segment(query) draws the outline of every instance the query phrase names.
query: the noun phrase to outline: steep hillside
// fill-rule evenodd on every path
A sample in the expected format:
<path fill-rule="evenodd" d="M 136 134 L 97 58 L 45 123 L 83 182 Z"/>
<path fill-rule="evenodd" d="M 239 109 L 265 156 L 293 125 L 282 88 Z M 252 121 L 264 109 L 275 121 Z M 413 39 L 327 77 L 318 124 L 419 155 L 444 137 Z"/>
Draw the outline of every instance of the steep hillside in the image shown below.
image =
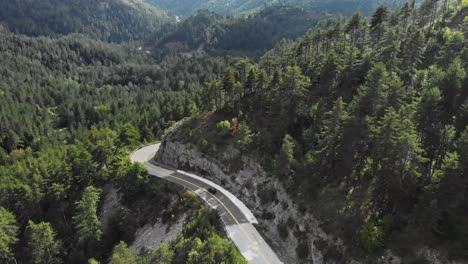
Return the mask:
<path fill-rule="evenodd" d="M 130 45 L 112 44 L 93 40 L 77 35 L 73 35 L 57 38 L 20 36 L 3 31 L 0 35 L 0 113 L 0 130 L 2 134 L 0 138 L 0 146 L 9 152 L 18 148 L 25 148 L 42 140 L 54 133 L 64 129 L 78 130 L 95 125 L 105 120 L 112 128 L 130 122 L 134 124 L 146 126 L 144 134 L 152 138 L 161 134 L 163 129 L 173 120 L 178 120 L 190 114 L 190 104 L 194 91 L 204 83 L 218 76 L 229 62 L 228 58 L 205 57 L 201 58 L 185 58 L 181 56 L 168 57 L 156 64 L 146 52 Z"/>
<path fill-rule="evenodd" d="M 250 11 L 254 10 L 267 4 L 276 3 L 279 1 L 275 0 L 249 0 L 245 1 L 235 0 L 222 1 L 218 0 L 148 0 L 146 1 L 161 7 L 172 11 L 176 13 L 184 16 L 188 16 L 194 14 L 199 10 L 205 9 L 224 15 L 235 15 L 243 12 Z"/>
<path fill-rule="evenodd" d="M 32 37 L 14 34 L 0 27 L 0 245 L 0 263 L 66 263 L 75 264 L 90 263 L 107 263 L 111 256 L 120 258 L 122 263 L 161 263 L 151 259 L 159 256 L 161 252 L 148 252 L 141 257 L 135 257 L 126 245 L 134 242 L 135 231 L 158 222 L 168 224 L 187 212 L 187 207 L 178 205 L 197 199 L 193 195 L 171 191 L 171 187 L 146 173 L 145 169 L 131 163 L 127 152 L 143 141 L 152 141 L 175 121 L 196 111 L 193 95 L 203 83 L 218 76 L 230 60 L 226 58 L 187 58 L 180 56 L 167 57 L 157 64 L 146 51 L 132 44 L 108 43 L 75 34 L 58 37 Z M 208 211 L 196 209 L 190 224 L 176 240 L 182 244 L 190 241 L 191 245 L 180 247 L 174 244 L 163 246 L 175 258 L 174 263 L 182 263 L 195 246 L 219 250 L 221 255 L 240 256 L 234 247 L 215 226 Z M 103 204 L 109 184 L 117 190 L 121 203 L 113 213 Z M 211 240 L 200 244 L 198 236 Z M 205 250 L 199 257 L 210 257 Z M 100 219 L 99 215 L 109 215 Z"/>
<path fill-rule="evenodd" d="M 208 1 L 206 0 L 147 0 L 147 2 L 158 6 L 167 10 L 170 10 L 177 14 L 185 16 L 189 16 L 193 14 L 198 10 L 203 9 L 203 5 Z"/>
<path fill-rule="evenodd" d="M 175 18 L 163 11 L 140 0 L 17 0 L 13 1 L 7 0 L 0 0 L 0 24 L 3 25 L 12 32 L 34 36 L 39 35 L 49 35 L 75 33 L 83 33 L 104 40 L 116 42 L 143 39 L 148 35 L 163 28 L 168 24 L 175 23 Z"/>
<path fill-rule="evenodd" d="M 190 17 L 178 25 L 176 29 L 165 36 L 158 43 L 159 48 L 163 47 L 179 49 L 184 51 L 202 48 L 209 51 L 254 54 L 258 55 L 271 48 L 282 39 L 293 39 L 303 34 L 310 28 L 317 24 L 317 22 L 326 16 L 322 13 L 312 12 L 290 7 L 269 7 L 256 14 L 243 18 L 227 18 L 212 12 L 206 10 L 200 11 L 194 16 Z"/>
<path fill-rule="evenodd" d="M 380 4 L 384 3 L 392 7 L 396 7 L 406 2 L 402 0 L 374 0 L 370 1 L 362 0 L 280 0 L 146 0 L 147 2 L 152 3 L 165 9 L 170 10 L 179 15 L 188 16 L 194 14 L 199 10 L 206 9 L 224 15 L 231 15 L 246 14 L 258 11 L 267 6 L 274 6 L 284 5 L 288 6 L 306 8 L 310 10 L 316 10 L 329 12 L 349 14 L 357 10 L 361 10 L 365 14 L 369 13 Z"/>
<path fill-rule="evenodd" d="M 377 9 L 369 20 L 357 13 L 345 23 L 338 23 L 312 31 L 296 42 L 283 44 L 265 54 L 258 64 L 242 61 L 226 71 L 222 79 L 207 84 L 201 96 L 200 105 L 204 112 L 182 123 L 167 135 L 161 147 L 162 153 L 172 153 L 171 158 L 159 158 L 166 164 L 203 173 L 229 188 L 254 209 L 260 222 L 264 224 L 269 238 L 296 247 L 295 251 L 281 245 L 277 249 L 294 263 L 309 263 L 320 253 L 325 261 L 313 263 L 354 263 L 351 258 L 366 263 L 466 263 L 468 256 L 468 44 L 468 2 L 445 2 L 448 6 L 438 5 L 437 1 L 429 0 L 418 6 L 406 5 L 393 12 L 383 7 Z M 325 239 L 317 234 L 318 227 L 337 239 Z M 287 200 L 281 189 L 268 182 L 279 181 L 287 192 Z M 321 223 L 317 226 L 305 217 L 313 214 Z M 294 201 L 294 209 L 288 202 L 290 198 Z M 263 165 L 258 170 L 254 163 Z"/>

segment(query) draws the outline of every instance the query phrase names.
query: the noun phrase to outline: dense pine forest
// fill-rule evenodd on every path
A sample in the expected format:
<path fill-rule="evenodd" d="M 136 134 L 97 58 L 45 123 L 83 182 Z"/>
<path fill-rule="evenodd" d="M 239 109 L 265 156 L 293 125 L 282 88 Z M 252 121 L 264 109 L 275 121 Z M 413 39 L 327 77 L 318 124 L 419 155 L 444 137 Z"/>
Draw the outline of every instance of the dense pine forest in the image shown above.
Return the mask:
<path fill-rule="evenodd" d="M 199 10 L 209 10 L 222 15 L 232 16 L 247 15 L 260 11 L 265 7 L 270 7 L 287 6 L 312 10 L 319 10 L 325 12 L 351 14 L 356 10 L 359 10 L 365 14 L 369 14 L 381 4 L 385 4 L 392 8 L 399 7 L 406 2 L 402 0 L 373 0 L 369 1 L 357 0 L 271 0 L 267 1 L 263 0 L 147 0 L 147 2 L 152 3 L 163 8 L 170 10 L 179 15 L 186 16 L 195 14 Z"/>
<path fill-rule="evenodd" d="M 218 157 L 232 145 L 261 161 L 270 174 L 280 179 L 304 210 L 311 210 L 325 223 L 324 228 L 342 238 L 350 245 L 356 245 L 355 255 L 378 254 L 388 247 L 395 249 L 398 254 L 411 256 L 411 245 L 430 245 L 446 249 L 451 258 L 466 259 L 468 242 L 468 151 L 468 80 L 467 76 L 468 48 L 466 44 L 468 6 L 466 1 L 439 2 L 428 0 L 417 6 L 410 2 L 393 12 L 381 5 L 368 19 L 357 13 L 344 23 L 329 22 L 326 26 L 311 31 L 294 43 L 282 43 L 264 55 L 258 64 L 243 60 L 227 70 L 222 78 L 208 84 L 201 94 L 203 109 L 210 112 L 190 119 L 179 133 L 178 140 L 190 142 L 209 156 Z"/>
<path fill-rule="evenodd" d="M 13 1 L 3 0 L 0 3 L 0 23 L 13 32 L 23 34 L 36 36 L 41 35 L 51 35 L 77 33 L 83 33 L 95 38 L 115 42 L 123 42 L 131 40 L 142 40 L 152 34 L 156 34 L 176 22 L 175 17 L 155 7 L 138 0 L 114 0 L 108 1 L 78 0 L 17 0 Z"/>
<path fill-rule="evenodd" d="M 271 177 L 278 179 L 303 212 L 313 212 L 326 232 L 342 240 L 349 249 L 346 255 L 372 264 L 387 248 L 410 263 L 428 263 L 413 255 L 417 247 L 429 246 L 456 260 L 468 260 L 468 21 L 468 2 L 464 0 L 426 0 L 421 3 L 395 1 L 379 6 L 380 0 L 368 5 L 356 0 L 338 4 L 334 1 L 287 1 L 264 6 L 255 0 L 231 10 L 232 18 L 202 10 L 180 22 L 171 13 L 138 0 L 72 1 L 0 0 L 0 263 L 246 263 L 245 259 L 228 239 L 218 214 L 201 203 L 196 195 L 147 174 L 144 167 L 130 162 L 128 154 L 142 144 L 160 140 L 168 129 L 181 120 L 177 139 L 194 146 L 207 156 L 218 157 L 229 148 L 239 149 L 239 154 L 259 161 Z M 138 229 L 158 222 L 174 227 L 180 217 L 186 217 L 180 232 L 170 244 L 162 243 L 154 249 L 138 252 L 131 247 Z M 323 263 L 347 263 L 345 255 L 327 250 Z M 193 6 L 183 5 L 176 14 L 190 15 L 207 1 L 193 1 Z M 108 216 L 107 198 L 115 190 L 120 206 Z M 306 239 L 296 253 L 303 262 L 311 261 Z M 284 223 L 277 228 L 281 237 L 290 232 Z M 155 1 L 162 6 L 181 2 Z M 240 159 L 228 164 L 235 171 Z M 266 199 L 274 200 L 274 191 Z"/>
<path fill-rule="evenodd" d="M 193 94 L 205 83 L 220 75 L 232 59 L 227 57 L 168 55 L 157 61 L 148 50 L 134 43 L 112 44 L 96 40 L 94 34 L 86 35 L 74 34 L 58 37 L 54 31 L 51 36 L 31 37 L 16 34 L 0 26 L 0 132 L 0 263 L 88 263 L 106 262 L 109 258 L 114 263 L 163 263 L 159 260 L 184 262 L 191 251 L 212 250 L 212 257 L 221 255 L 230 263 L 242 263 L 243 259 L 232 244 L 226 239 L 218 218 L 191 195 L 147 175 L 144 169 L 128 160 L 128 152 L 143 142 L 160 138 L 164 130 L 177 120 L 198 112 Z M 192 216 L 179 241 L 180 246 L 163 244 L 145 257 L 137 258 L 127 245 L 133 241 L 137 229 L 147 224 L 151 217 L 156 217 L 169 224 L 183 212 Z M 122 207 L 104 222 L 102 209 L 105 194 L 109 192 L 109 184 L 118 189 Z M 124 34 L 125 38 L 138 39 L 138 36 Z M 207 253 L 200 256 L 209 261 Z M 217 251 L 210 249 L 219 244 Z M 36 32 L 48 35 L 48 31 Z M 200 239 L 207 242 L 198 243 Z"/>
<path fill-rule="evenodd" d="M 195 15 L 188 18 L 176 26 L 174 30 L 158 39 L 156 47 L 163 50 L 168 50 L 181 52 L 185 52 L 200 49 L 206 50 L 212 54 L 222 54 L 245 55 L 256 58 L 260 57 L 266 51 L 272 48 L 278 42 L 284 39 L 294 39 L 302 35 L 310 28 L 316 25 L 322 19 L 326 17 L 325 13 L 303 10 L 288 6 L 283 7 L 276 7 L 266 8 L 257 13 L 245 18 L 227 18 L 212 12 L 205 10 L 200 11 Z"/>

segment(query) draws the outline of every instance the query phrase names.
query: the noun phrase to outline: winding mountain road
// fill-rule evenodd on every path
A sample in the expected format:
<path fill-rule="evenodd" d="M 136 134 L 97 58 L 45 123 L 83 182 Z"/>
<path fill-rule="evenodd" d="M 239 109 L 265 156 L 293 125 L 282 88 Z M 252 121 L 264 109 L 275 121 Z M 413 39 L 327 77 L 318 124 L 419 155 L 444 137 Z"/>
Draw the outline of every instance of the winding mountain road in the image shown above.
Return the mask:
<path fill-rule="evenodd" d="M 231 193 L 220 186 L 199 176 L 178 170 L 176 171 L 166 169 L 158 166 L 150 162 L 159 149 L 160 144 L 151 145 L 143 147 L 133 152 L 130 157 L 133 162 L 138 162 L 142 163 L 150 174 L 177 184 L 182 186 L 194 192 L 199 196 L 212 208 L 216 209 L 219 213 L 229 237 L 249 263 L 256 264 L 275 264 L 282 263 L 277 256 L 255 228 L 253 224 L 258 223 L 255 217 L 249 209 L 238 199 Z M 214 195 L 207 190 L 214 187 L 217 190 Z"/>

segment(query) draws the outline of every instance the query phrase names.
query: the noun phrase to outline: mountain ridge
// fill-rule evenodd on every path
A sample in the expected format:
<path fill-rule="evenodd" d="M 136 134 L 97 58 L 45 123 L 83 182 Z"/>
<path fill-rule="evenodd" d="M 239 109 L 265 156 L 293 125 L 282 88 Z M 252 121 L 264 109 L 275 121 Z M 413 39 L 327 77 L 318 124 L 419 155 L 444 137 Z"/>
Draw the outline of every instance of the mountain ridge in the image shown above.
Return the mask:
<path fill-rule="evenodd" d="M 14 1 L 0 0 L 1 9 L 0 14 L 0 24 L 13 32 L 32 36 L 45 35 L 64 35 L 72 33 L 82 33 L 100 39 L 113 42 L 144 39 L 148 35 L 160 30 L 167 25 L 176 23 L 175 17 L 167 12 L 139 0 L 102 0 L 98 1 L 86 0 L 18 0 Z"/>
<path fill-rule="evenodd" d="M 374 0 L 370 1 L 358 0 L 334 0 L 324 1 L 314 0 L 315 1 L 306 0 L 226 0 L 146 0 L 147 2 L 173 12 L 179 15 L 188 16 L 195 14 L 200 10 L 206 9 L 222 15 L 231 16 L 255 13 L 268 6 L 280 6 L 284 5 L 312 10 L 336 13 L 350 14 L 358 10 L 365 14 L 369 14 L 381 4 L 385 4 L 392 8 L 400 6 L 406 2 L 402 0 Z"/>

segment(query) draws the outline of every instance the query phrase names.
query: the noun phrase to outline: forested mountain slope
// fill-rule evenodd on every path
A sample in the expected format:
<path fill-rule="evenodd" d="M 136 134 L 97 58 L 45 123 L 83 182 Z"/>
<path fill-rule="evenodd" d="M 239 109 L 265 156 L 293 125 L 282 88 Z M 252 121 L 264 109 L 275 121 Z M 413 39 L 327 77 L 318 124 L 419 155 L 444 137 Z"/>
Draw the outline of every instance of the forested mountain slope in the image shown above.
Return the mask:
<path fill-rule="evenodd" d="M 7 0 L 0 0 L 0 23 L 13 32 L 18 33 L 35 36 L 40 35 L 50 35 L 76 33 L 83 33 L 99 39 L 117 42 L 143 39 L 149 34 L 153 33 L 167 26 L 167 24 L 175 23 L 175 18 L 167 13 L 140 0 L 17 0 L 13 1 Z"/>
<path fill-rule="evenodd" d="M 468 260 L 468 114 L 468 1 L 455 2 L 427 0 L 418 7 L 407 4 L 393 12 L 382 6 L 368 20 L 356 12 L 348 21 L 312 31 L 297 42 L 279 45 L 264 55 L 257 66 L 245 60 L 228 69 L 222 78 L 207 85 L 201 96 L 201 105 L 208 113 L 195 117 L 178 131 L 178 139 L 194 145 L 206 155 L 213 157 L 225 157 L 224 151 L 238 155 L 226 167 L 238 168 L 242 156 L 249 155 L 260 161 L 268 172 L 279 179 L 304 212 L 311 212 L 322 220 L 322 228 L 344 240 L 348 250 L 343 251 L 324 241 L 313 240 L 297 227 L 277 226 L 284 234 L 293 233 L 300 241 L 296 254 L 306 261 L 313 252 L 309 252 L 312 243 L 321 250 L 327 261 L 343 263 L 352 256 L 372 263 L 389 249 L 409 263 L 424 263 L 423 247 L 436 248 L 452 259 Z M 301 220 L 285 217 L 274 221 L 282 224 Z M 266 204 L 274 200 L 274 194 L 265 198 Z"/>
<path fill-rule="evenodd" d="M 272 48 L 276 43 L 283 39 L 295 39 L 317 24 L 320 20 L 326 17 L 324 13 L 314 12 L 291 7 L 269 7 L 251 16 L 239 18 L 227 18 L 212 12 L 205 10 L 201 11 L 178 24 L 175 29 L 164 36 L 157 43 L 157 48 L 166 48 L 178 51 L 188 51 L 197 49 L 201 49 L 219 54 L 247 54 L 260 56 L 265 51 Z"/>
<path fill-rule="evenodd" d="M 4 31 L 0 36 L 0 54 L 1 58 L 0 71 L 2 78 L 0 82 L 0 130 L 4 133 L 0 145 L 8 152 L 18 148 L 25 148 L 65 129 L 72 133 L 104 122 L 108 126 L 115 128 L 128 122 L 144 125 L 146 140 L 160 135 L 165 127 L 170 126 L 170 121 L 178 120 L 194 111 L 193 94 L 203 83 L 216 77 L 229 61 L 229 58 L 185 58 L 181 56 L 168 56 L 157 65 L 146 52 L 130 45 L 110 44 L 94 40 L 78 35 L 72 35 L 56 39 L 44 37 L 36 38 L 20 36 Z"/>
<path fill-rule="evenodd" d="M 243 263 L 244 259 L 223 234 L 216 214 L 201 206 L 195 196 L 149 177 L 141 166 L 129 162 L 128 153 L 141 143 L 160 139 L 166 129 L 185 117 L 195 116 L 180 133 L 180 138 L 196 146 L 207 156 L 219 156 L 229 147 L 241 155 L 259 160 L 271 176 L 282 182 L 301 211 L 316 214 L 326 232 L 343 239 L 348 251 L 319 240 L 310 240 L 306 229 L 285 218 L 274 229 L 283 239 L 288 233 L 297 237 L 297 256 L 305 262 L 310 261 L 310 248 L 318 247 L 326 261 L 344 262 L 350 257 L 374 262 L 388 249 L 410 261 L 423 261 L 416 251 L 424 246 L 437 249 L 452 259 L 467 260 L 468 232 L 468 100 L 467 1 L 426 0 L 420 6 L 409 3 L 393 12 L 385 7 L 378 8 L 369 20 L 357 13 L 348 20 L 332 17 L 296 41 L 282 41 L 263 56 L 257 64 L 229 57 L 226 53 L 255 54 L 272 46 L 283 37 L 294 38 L 316 23 L 317 13 L 293 7 L 269 8 L 245 18 L 226 18 L 204 11 L 175 27 L 175 18 L 138 0 L 0 0 L 0 263 L 107 263 L 187 263 Z M 189 221 L 172 244 L 159 246 L 154 252 L 133 252 L 129 247 L 138 228 L 158 222 L 171 223 L 186 211 Z M 101 221 L 108 188 L 118 190 L 119 206 L 105 226 Z M 256 9 L 257 1 L 244 1 L 245 7 L 228 7 L 234 12 Z M 275 201 L 274 188 L 260 199 Z M 261 218 L 275 217 L 265 205 Z M 240 164 L 234 162 L 225 166 L 234 169 Z M 192 52 L 195 48 L 214 52 Z"/>
<path fill-rule="evenodd" d="M 82 35 L 71 35 L 54 38 L 17 35 L 0 27 L 0 263 L 89 263 L 105 262 L 110 258 L 123 261 L 113 263 L 153 263 L 159 259 L 179 261 L 188 258 L 189 251 L 198 250 L 206 260 L 217 255 L 234 259 L 233 263 L 242 263 L 243 259 L 235 247 L 225 238 L 216 215 L 203 208 L 194 196 L 175 189 L 149 176 L 143 168 L 129 161 L 128 152 L 144 141 L 153 141 L 177 120 L 197 112 L 194 95 L 205 82 L 215 79 L 230 62 L 231 58 L 167 56 L 157 64 L 146 51 L 132 44 L 113 44 L 91 39 Z M 177 241 L 182 247 L 163 245 L 154 252 L 146 252 L 141 258 L 134 255 L 127 245 L 132 243 L 137 229 L 160 221 L 169 224 L 181 214 L 190 215 L 190 222 Z M 119 190 L 119 210 L 103 212 L 103 206 L 110 185 Z M 101 221 L 102 214 L 111 214 L 105 226 Z M 199 244 L 200 238 L 210 240 Z"/>
<path fill-rule="evenodd" d="M 193 15 L 200 10 L 206 9 L 222 15 L 234 16 L 240 14 L 247 14 L 259 11 L 265 7 L 272 6 L 286 6 L 304 8 L 311 10 L 323 11 L 328 12 L 350 14 L 357 10 L 361 10 L 365 14 L 372 12 L 378 5 L 384 3 L 393 8 L 401 5 L 406 1 L 400 0 L 373 0 L 371 1 L 363 0 L 280 0 L 146 0 L 147 2 L 152 3 L 165 9 L 170 10 L 177 14 L 185 16 Z"/>

